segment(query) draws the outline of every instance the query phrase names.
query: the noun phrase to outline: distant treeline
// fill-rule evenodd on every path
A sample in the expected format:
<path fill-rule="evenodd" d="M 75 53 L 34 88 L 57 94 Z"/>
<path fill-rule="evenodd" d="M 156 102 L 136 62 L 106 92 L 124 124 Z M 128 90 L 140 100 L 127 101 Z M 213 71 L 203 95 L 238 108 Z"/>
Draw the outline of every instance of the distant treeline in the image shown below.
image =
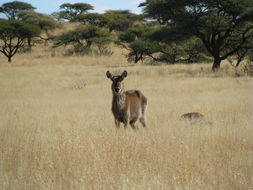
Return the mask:
<path fill-rule="evenodd" d="M 53 47 L 67 46 L 72 48 L 67 52 L 70 54 L 86 55 L 92 52 L 104 55 L 110 55 L 113 53 L 109 48 L 109 44 L 114 43 L 128 50 L 127 58 L 131 62 L 137 63 L 146 59 L 150 59 L 159 62 L 165 62 L 170 64 L 181 63 L 190 63 L 197 62 L 212 58 L 213 60 L 212 68 L 214 71 L 220 68 L 221 61 L 231 57 L 237 61 L 236 66 L 246 57 L 252 59 L 253 37 L 253 0 L 248 0 L 147 0 L 139 5 L 143 9 L 143 14 L 134 14 L 127 10 L 109 10 L 102 14 L 89 12 L 95 8 L 88 3 L 65 3 L 59 6 L 60 11 L 47 15 L 36 12 L 34 7 L 30 4 L 18 1 L 9 2 L 1 5 L 0 10 L 0 14 L 5 15 L 5 19 L 0 19 L 0 52 L 4 54 L 10 63 L 12 58 L 21 49 L 25 49 L 32 50 L 32 45 L 36 43 L 36 39 L 40 38 L 41 40 L 52 41 Z M 80 24 L 77 27 L 70 31 L 62 33 L 56 36 L 50 35 L 50 32 L 60 27 L 62 22 L 75 22 Z"/>

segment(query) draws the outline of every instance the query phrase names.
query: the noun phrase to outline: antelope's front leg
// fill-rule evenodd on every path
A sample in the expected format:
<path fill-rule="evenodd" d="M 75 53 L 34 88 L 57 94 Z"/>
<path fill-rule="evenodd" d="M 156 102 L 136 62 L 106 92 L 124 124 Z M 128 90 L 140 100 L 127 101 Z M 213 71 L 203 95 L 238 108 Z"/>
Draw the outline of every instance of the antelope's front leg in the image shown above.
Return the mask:
<path fill-rule="evenodd" d="M 120 123 L 116 118 L 115 120 L 115 124 L 116 128 L 120 128 Z"/>
<path fill-rule="evenodd" d="M 126 112 L 125 112 L 123 120 L 124 126 L 125 130 L 126 129 L 129 121 L 129 114 Z"/>
<path fill-rule="evenodd" d="M 128 123 L 128 121 L 124 122 L 124 127 L 126 130 Z"/>

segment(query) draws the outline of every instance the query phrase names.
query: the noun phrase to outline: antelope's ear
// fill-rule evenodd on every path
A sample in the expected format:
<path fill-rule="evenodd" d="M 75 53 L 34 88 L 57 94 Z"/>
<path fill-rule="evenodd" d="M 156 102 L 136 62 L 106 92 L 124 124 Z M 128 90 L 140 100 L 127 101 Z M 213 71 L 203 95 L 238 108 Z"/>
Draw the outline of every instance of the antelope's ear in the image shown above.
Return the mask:
<path fill-rule="evenodd" d="M 127 77 L 127 71 L 125 71 L 127 70 L 123 71 L 122 75 L 120 75 L 124 78 Z"/>
<path fill-rule="evenodd" d="M 107 70 L 106 74 L 107 78 L 112 79 L 112 75 L 109 70 L 108 72 Z"/>

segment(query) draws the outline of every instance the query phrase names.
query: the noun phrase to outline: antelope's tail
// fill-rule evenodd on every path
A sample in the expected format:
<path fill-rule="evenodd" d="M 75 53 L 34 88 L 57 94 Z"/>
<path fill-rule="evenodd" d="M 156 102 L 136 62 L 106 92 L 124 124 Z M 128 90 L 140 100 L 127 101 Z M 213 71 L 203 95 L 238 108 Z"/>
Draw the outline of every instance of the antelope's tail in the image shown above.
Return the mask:
<path fill-rule="evenodd" d="M 145 114 L 145 112 L 147 108 L 147 99 L 143 94 L 142 103 L 141 110 L 143 117 Z"/>

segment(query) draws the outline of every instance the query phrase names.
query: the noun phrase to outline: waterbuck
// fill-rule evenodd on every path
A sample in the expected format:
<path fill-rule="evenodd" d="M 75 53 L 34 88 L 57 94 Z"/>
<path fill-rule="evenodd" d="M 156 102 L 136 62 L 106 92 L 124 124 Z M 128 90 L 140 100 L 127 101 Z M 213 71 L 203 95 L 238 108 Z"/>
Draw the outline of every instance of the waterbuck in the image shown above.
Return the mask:
<path fill-rule="evenodd" d="M 138 119 L 142 124 L 144 128 L 146 125 L 145 117 L 145 113 L 147 105 L 147 98 L 138 90 L 131 90 L 125 91 L 124 88 L 123 80 L 127 77 L 127 71 L 125 71 L 120 75 L 114 76 L 110 73 L 111 72 L 107 70 L 106 75 L 112 82 L 111 88 L 113 97 L 112 100 L 112 112 L 114 116 L 115 122 L 116 127 L 119 128 L 121 122 L 123 123 L 125 128 L 127 127 L 128 123 L 129 123 L 132 128 L 136 130 L 136 126 L 135 124 Z"/>

